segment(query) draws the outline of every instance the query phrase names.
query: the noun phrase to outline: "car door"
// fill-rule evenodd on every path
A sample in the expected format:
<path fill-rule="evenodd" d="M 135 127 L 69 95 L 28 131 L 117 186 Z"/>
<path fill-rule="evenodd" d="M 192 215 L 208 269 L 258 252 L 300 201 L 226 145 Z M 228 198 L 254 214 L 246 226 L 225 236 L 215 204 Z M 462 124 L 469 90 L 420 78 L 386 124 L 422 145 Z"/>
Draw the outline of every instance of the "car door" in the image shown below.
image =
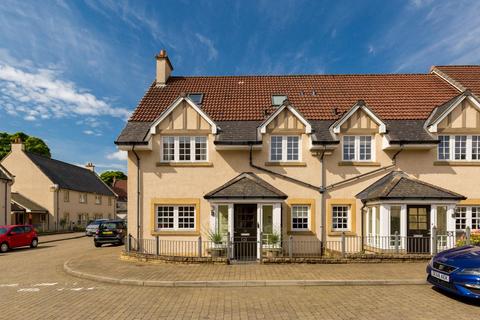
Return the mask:
<path fill-rule="evenodd" d="M 24 231 L 22 239 L 23 246 L 26 246 L 31 244 L 32 238 L 32 228 L 29 226 L 24 226 Z"/>
<path fill-rule="evenodd" d="M 14 247 L 19 247 L 24 245 L 24 238 L 23 240 L 24 235 L 24 231 L 23 227 L 19 226 L 13 228 L 12 229 L 9 234 L 9 242 L 10 242 L 9 246 L 13 248 Z"/>

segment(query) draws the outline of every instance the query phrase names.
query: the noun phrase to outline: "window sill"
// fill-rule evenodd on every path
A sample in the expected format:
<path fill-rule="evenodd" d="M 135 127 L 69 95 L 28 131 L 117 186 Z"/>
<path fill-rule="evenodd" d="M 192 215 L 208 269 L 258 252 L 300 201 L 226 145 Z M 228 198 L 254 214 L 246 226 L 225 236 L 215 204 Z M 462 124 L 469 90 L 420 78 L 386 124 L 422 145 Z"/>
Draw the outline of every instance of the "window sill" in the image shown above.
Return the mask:
<path fill-rule="evenodd" d="M 334 236 L 332 237 L 342 236 L 343 233 L 345 233 L 345 236 L 354 236 L 358 235 L 354 232 L 350 231 L 329 231 L 328 234 L 328 236 Z"/>
<path fill-rule="evenodd" d="M 213 163 L 211 162 L 157 162 L 156 165 L 158 167 L 213 167 Z"/>
<path fill-rule="evenodd" d="M 152 231 L 151 234 L 153 236 L 198 236 L 201 234 L 197 231 L 185 231 L 174 230 L 170 231 Z"/>
<path fill-rule="evenodd" d="M 439 161 L 434 161 L 434 165 L 437 166 L 480 166 L 480 161 L 445 161 L 441 160 Z"/>
<path fill-rule="evenodd" d="M 306 167 L 307 164 L 304 162 L 295 161 L 289 162 L 280 162 L 268 161 L 270 162 L 265 162 L 265 166 L 282 166 L 289 167 L 287 166 L 296 167 Z"/>
<path fill-rule="evenodd" d="M 307 231 L 297 231 L 291 230 L 287 232 L 287 235 L 299 235 L 314 236 L 315 234 L 315 232 L 309 230 Z"/>
<path fill-rule="evenodd" d="M 380 166 L 382 165 L 378 162 L 368 161 L 341 161 L 337 163 L 340 166 L 370 166 L 368 167 L 376 166 Z"/>

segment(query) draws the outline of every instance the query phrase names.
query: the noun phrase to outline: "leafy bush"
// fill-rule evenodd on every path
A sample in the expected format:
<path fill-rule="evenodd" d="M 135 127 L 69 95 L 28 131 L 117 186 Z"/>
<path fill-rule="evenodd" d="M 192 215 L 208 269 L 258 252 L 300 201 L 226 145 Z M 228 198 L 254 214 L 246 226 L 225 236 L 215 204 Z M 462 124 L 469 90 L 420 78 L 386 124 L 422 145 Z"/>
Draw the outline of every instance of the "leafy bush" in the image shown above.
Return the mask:
<path fill-rule="evenodd" d="M 211 241 L 215 244 L 221 244 L 223 240 L 223 237 L 220 232 L 216 231 L 211 231 L 211 229 L 208 233 L 208 237 L 210 241 Z"/>
<path fill-rule="evenodd" d="M 480 231 L 476 230 L 477 231 L 472 231 L 470 239 L 470 244 L 473 245 L 480 245 Z M 457 241 L 457 246 L 462 246 L 466 245 L 466 237 L 464 233 Z"/>

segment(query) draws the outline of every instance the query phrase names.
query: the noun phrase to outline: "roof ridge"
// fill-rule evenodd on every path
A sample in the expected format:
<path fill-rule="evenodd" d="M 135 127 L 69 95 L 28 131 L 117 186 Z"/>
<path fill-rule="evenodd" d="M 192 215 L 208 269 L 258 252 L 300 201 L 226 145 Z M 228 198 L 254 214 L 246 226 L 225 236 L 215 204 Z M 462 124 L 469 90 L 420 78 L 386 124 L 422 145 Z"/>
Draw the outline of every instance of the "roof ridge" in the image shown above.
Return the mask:
<path fill-rule="evenodd" d="M 254 74 L 232 75 L 180 75 L 170 76 L 169 79 L 176 78 L 229 78 L 256 77 L 260 78 L 267 77 L 325 77 L 350 76 L 412 76 L 430 76 L 430 73 L 337 73 L 311 74 L 308 73 L 304 74 Z"/>

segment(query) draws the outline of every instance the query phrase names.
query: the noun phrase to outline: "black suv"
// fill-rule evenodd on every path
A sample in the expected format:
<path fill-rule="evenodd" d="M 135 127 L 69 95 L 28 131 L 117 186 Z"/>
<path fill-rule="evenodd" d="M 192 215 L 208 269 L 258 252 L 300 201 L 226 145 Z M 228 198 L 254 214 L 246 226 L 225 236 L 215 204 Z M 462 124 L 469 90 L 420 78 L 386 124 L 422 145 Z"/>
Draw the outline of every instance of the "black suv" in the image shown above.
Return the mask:
<path fill-rule="evenodd" d="M 104 244 L 116 244 L 120 245 L 124 244 L 126 233 L 126 226 L 124 220 L 108 220 L 106 221 L 101 221 L 94 237 L 94 241 L 95 247 L 100 247 Z"/>

